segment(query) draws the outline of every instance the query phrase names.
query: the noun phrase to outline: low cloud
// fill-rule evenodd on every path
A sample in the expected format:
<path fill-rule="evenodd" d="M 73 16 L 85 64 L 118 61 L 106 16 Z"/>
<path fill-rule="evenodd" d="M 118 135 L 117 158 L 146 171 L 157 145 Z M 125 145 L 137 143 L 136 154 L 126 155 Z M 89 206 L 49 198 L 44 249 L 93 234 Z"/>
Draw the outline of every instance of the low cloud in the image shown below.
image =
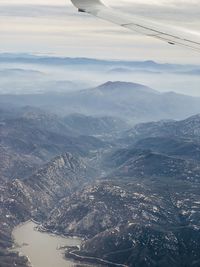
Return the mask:
<path fill-rule="evenodd" d="M 43 18 L 50 17 L 56 17 L 57 19 L 62 18 L 66 18 L 66 16 L 74 16 L 74 8 L 69 6 L 64 7 L 64 6 L 57 5 L 59 6 L 47 5 L 37 5 L 23 4 L 19 4 L 7 5 L 5 4 L 1 5 L 0 3 L 0 16 L 15 17 L 39 17 Z"/>
<path fill-rule="evenodd" d="M 167 44 L 148 38 L 134 34 L 130 31 L 121 28 L 108 22 L 105 22 L 86 14 L 78 13 L 70 1 L 62 0 L 36 0 L 33 5 L 29 0 L 12 0 L 6 1 L 0 0 L 0 24 L 2 25 L 0 33 L 1 45 L 0 52 L 10 51 L 17 52 L 33 52 L 50 53 L 74 56 L 83 56 L 103 58 L 116 58 L 139 59 L 150 59 L 168 61 L 169 58 L 193 62 L 198 60 L 195 53 L 190 53 L 186 54 L 185 51 L 175 47 L 169 49 Z M 148 18 L 166 22 L 168 24 L 185 27 L 189 29 L 199 30 L 200 22 L 199 17 L 200 3 L 196 1 L 184 1 L 178 0 L 174 1 L 156 0 L 149 0 L 147 5 L 144 0 L 118 1 L 110 0 L 105 2 L 110 5 L 121 11 Z"/>

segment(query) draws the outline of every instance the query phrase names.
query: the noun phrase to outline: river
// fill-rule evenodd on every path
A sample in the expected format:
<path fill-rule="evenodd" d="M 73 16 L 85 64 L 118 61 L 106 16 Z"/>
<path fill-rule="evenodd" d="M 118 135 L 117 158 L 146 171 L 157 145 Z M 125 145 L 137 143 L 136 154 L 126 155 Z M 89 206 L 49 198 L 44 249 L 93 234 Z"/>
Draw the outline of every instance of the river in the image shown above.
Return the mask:
<path fill-rule="evenodd" d="M 84 266 L 93 267 L 98 265 L 91 265 L 72 262 L 74 261 L 64 259 L 63 252 L 65 252 L 61 249 L 57 249 L 61 246 L 76 246 L 81 244 L 81 240 L 77 238 L 67 238 L 49 234 L 37 231 L 35 228 L 38 225 L 31 221 L 30 221 L 18 226 L 13 230 L 13 236 L 15 243 L 15 247 L 13 250 L 20 253 L 20 254 L 28 257 L 30 261 L 32 267 L 75 267 L 80 266 L 78 267 Z"/>

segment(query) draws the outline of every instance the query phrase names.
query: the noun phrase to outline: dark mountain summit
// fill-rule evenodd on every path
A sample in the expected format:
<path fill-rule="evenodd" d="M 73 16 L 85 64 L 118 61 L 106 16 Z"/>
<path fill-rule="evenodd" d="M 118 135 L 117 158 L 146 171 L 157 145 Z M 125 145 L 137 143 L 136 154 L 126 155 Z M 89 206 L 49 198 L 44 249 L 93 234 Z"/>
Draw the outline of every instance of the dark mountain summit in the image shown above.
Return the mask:
<path fill-rule="evenodd" d="M 137 83 L 125 82 L 116 81 L 114 82 L 109 81 L 97 87 L 96 90 L 99 90 L 105 93 L 113 92 L 118 93 L 128 93 L 126 94 L 135 92 L 140 93 L 152 93 L 159 94 L 159 92 L 148 87 Z"/>
<path fill-rule="evenodd" d="M 184 120 L 178 121 L 166 121 L 152 122 L 140 124 L 137 125 L 130 130 L 129 130 L 125 133 L 125 137 L 130 138 L 135 141 L 135 140 L 147 138 L 152 137 L 159 137 L 157 136 L 167 137 L 182 138 L 195 140 L 199 140 L 200 136 L 200 115 L 198 114 L 199 115 L 192 116 Z"/>
<path fill-rule="evenodd" d="M 146 86 L 134 83 L 118 82 L 108 82 L 97 87 L 83 90 L 63 93 L 55 93 L 16 95 L 18 96 L 8 95 L 1 95 L 0 103 L 14 103 L 18 106 L 22 106 L 26 103 L 31 106 L 38 107 L 50 112 L 56 113 L 63 116 L 74 113 L 78 113 L 90 116 L 104 116 L 120 118 L 133 124 L 141 122 L 164 119 L 182 119 L 186 117 L 191 116 L 200 112 L 200 98 L 197 98 L 174 93 L 160 93 Z"/>
<path fill-rule="evenodd" d="M 200 161 L 200 144 L 198 141 L 189 139 L 183 139 L 176 137 L 165 137 L 159 136 L 161 137 L 151 137 L 139 140 L 134 146 L 135 148 L 145 150 L 149 150 L 160 153 L 164 153 L 170 156 L 172 156 L 196 161 Z"/>

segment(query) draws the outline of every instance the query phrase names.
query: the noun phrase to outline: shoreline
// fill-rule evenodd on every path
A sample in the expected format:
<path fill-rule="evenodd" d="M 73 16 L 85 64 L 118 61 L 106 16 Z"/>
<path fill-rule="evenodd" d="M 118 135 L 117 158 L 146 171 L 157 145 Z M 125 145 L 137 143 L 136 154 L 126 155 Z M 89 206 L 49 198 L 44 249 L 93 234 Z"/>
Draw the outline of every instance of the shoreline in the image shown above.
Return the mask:
<path fill-rule="evenodd" d="M 42 233 L 46 233 L 52 236 L 56 236 L 64 238 L 74 239 L 78 239 L 82 241 L 82 243 L 85 239 L 86 241 L 86 238 L 82 236 L 74 235 L 68 235 L 60 234 L 59 232 L 55 231 L 56 232 L 46 229 L 45 227 L 41 226 L 40 227 L 40 223 L 33 221 L 36 225 L 37 223 L 39 227 L 38 228 L 37 226 L 35 230 L 40 232 Z"/>
<path fill-rule="evenodd" d="M 82 262 L 88 264 L 92 263 L 93 264 L 102 264 L 107 267 L 128 267 L 128 265 L 114 263 L 109 261 L 104 260 L 100 258 L 91 257 L 87 256 L 78 255 L 76 252 L 80 250 L 71 250 L 69 247 L 69 249 L 65 251 L 65 258 L 72 259 L 76 261 Z"/>
<path fill-rule="evenodd" d="M 70 259 L 80 264 L 80 263 L 91 264 L 98 264 L 107 267 L 128 267 L 128 265 L 114 263 L 109 261 L 104 260 L 100 258 L 90 257 L 79 255 L 76 252 L 80 251 L 78 245 L 77 247 L 71 246 L 61 246 L 56 249 L 63 251 L 61 258 L 63 254 L 65 260 Z M 82 237 L 59 234 L 58 232 L 52 232 L 41 226 L 41 222 L 35 221 L 34 219 L 30 219 L 25 222 L 20 223 L 20 224 L 13 228 L 12 233 L 13 246 L 9 250 L 16 253 L 20 256 L 21 256 L 25 257 L 28 261 L 28 263 L 27 267 L 32 267 L 32 265 L 30 259 L 25 255 L 20 255 L 20 252 L 14 250 L 16 250 L 20 247 L 17 243 L 13 235 L 13 231 L 18 227 L 20 227 L 32 222 L 32 223 L 37 225 L 33 227 L 33 230 L 36 231 L 43 233 L 49 234 L 50 236 L 66 238 L 71 239 L 79 239 L 81 243 L 82 242 L 87 238 Z M 46 267 L 48 266 L 43 266 Z"/>

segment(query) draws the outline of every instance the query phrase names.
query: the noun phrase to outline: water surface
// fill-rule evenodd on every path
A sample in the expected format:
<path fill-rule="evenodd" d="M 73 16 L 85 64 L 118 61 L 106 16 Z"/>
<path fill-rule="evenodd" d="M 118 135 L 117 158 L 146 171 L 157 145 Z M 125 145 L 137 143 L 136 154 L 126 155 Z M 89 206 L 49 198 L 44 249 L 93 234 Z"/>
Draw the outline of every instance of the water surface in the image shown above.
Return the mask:
<path fill-rule="evenodd" d="M 14 251 L 16 251 L 23 255 L 28 257 L 31 263 L 31 266 L 36 267 L 65 267 L 88 266 L 96 266 L 94 265 L 82 264 L 68 260 L 64 259 L 63 250 L 57 249 L 61 246 L 76 246 L 81 244 L 81 240 L 76 238 L 68 238 L 47 234 L 49 233 L 43 233 L 35 230 L 36 224 L 30 221 L 26 223 L 18 226 L 13 230 L 13 235 L 15 242 L 15 247 Z"/>

